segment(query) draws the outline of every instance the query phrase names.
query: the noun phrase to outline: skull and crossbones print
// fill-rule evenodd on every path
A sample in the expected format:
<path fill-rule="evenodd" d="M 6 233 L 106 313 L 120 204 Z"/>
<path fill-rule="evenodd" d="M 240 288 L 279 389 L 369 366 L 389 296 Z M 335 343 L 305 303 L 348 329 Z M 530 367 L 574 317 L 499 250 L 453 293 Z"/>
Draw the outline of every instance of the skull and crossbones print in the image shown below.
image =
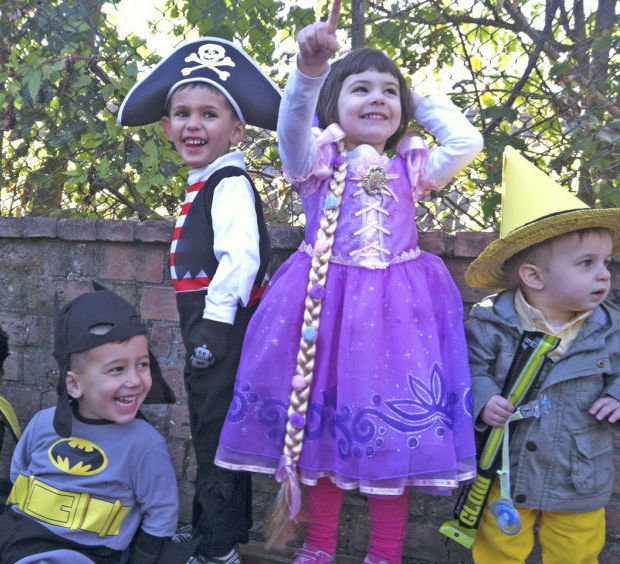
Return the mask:
<path fill-rule="evenodd" d="M 227 80 L 231 73 L 218 68 L 222 66 L 235 67 L 234 61 L 225 54 L 225 49 L 223 46 L 211 43 L 200 45 L 197 52 L 192 53 L 185 58 L 185 62 L 196 62 L 196 66 L 183 68 L 181 72 L 183 76 L 187 76 L 193 71 L 204 68 L 209 68 L 217 74 L 220 80 Z"/>

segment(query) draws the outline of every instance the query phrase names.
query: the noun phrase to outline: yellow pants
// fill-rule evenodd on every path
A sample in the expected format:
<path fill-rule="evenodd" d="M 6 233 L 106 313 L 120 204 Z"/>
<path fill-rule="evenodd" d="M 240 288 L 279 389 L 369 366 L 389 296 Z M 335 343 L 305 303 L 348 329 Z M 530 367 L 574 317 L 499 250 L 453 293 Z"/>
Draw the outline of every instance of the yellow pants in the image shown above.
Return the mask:
<path fill-rule="evenodd" d="M 483 514 L 475 541 L 472 548 L 473 557 L 476 564 L 524 564 L 534 545 L 534 527 L 538 517 L 538 535 L 542 550 L 543 563 L 548 564 L 598 564 L 598 554 L 603 550 L 605 540 L 605 508 L 585 513 L 568 513 L 540 511 L 517 506 L 522 522 L 522 531 L 513 537 L 502 533 L 489 509 L 490 504 L 499 499 L 500 488 L 497 479 L 490 493 L 486 508 Z"/>

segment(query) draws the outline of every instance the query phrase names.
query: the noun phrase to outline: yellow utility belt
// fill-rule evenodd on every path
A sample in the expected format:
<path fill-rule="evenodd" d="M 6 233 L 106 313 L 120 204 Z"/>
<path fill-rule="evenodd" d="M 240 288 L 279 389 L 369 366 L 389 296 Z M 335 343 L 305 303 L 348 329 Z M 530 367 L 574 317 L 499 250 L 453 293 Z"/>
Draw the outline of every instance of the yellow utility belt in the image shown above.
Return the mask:
<path fill-rule="evenodd" d="M 89 493 L 78 493 L 60 490 L 48 485 L 32 476 L 28 477 L 20 474 L 15 482 L 8 498 L 8 503 L 17 504 L 20 511 L 41 521 L 54 525 L 69 528 L 75 530 L 79 529 L 95 533 L 100 537 L 119 534 L 121 525 L 131 508 L 123 506 L 120 500 L 110 502 L 94 498 Z"/>

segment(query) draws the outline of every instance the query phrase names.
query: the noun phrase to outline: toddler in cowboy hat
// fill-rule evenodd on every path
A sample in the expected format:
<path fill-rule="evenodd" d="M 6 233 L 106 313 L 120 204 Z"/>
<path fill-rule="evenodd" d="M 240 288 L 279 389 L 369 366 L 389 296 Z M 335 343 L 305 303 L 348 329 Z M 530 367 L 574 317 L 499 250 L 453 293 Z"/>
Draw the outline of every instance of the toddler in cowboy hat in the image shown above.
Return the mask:
<path fill-rule="evenodd" d="M 246 124 L 275 130 L 281 94 L 279 90 L 242 49 L 221 38 L 205 37 L 181 46 L 132 89 L 119 109 L 118 123 L 125 125 L 141 125 L 160 120 L 166 135 L 190 169 L 186 198 L 177 221 L 170 253 L 171 276 L 176 294 L 182 337 L 188 353 L 184 372 L 192 436 L 198 465 L 195 487 L 192 522 L 195 552 L 188 562 L 212 562 L 220 564 L 235 564 L 241 561 L 237 544 L 247 542 L 251 519 L 251 482 L 249 472 L 237 473 L 213 465 L 221 429 L 233 396 L 234 383 L 247 324 L 265 288 L 270 247 L 259 195 L 245 168 L 244 152 L 229 150 L 244 139 Z"/>
<path fill-rule="evenodd" d="M 12 489 L 8 501 L 10 507 L 0 517 L 0 562 L 83 562 L 116 563 L 138 531 L 131 562 L 155 563 L 166 539 L 173 535 L 177 523 L 178 501 L 175 476 L 164 438 L 138 413 L 142 403 L 173 403 L 175 399 L 148 347 L 146 328 L 131 305 L 115 293 L 97 286 L 95 291 L 79 296 L 59 311 L 56 305 L 54 355 L 59 365 L 58 406 L 40 411 L 30 421 L 16 447 L 11 464 Z"/>
<path fill-rule="evenodd" d="M 492 490 L 472 549 L 475 562 L 525 562 L 534 544 L 534 525 L 537 519 L 543 561 L 596 563 L 605 541 L 605 506 L 612 492 L 614 473 L 611 425 L 620 419 L 620 309 L 606 299 L 610 290 L 609 260 L 620 251 L 620 209 L 591 209 L 552 180 L 513 149 L 507 148 L 504 156 L 501 234 L 470 266 L 465 277 L 471 287 L 504 290 L 475 305 L 466 324 L 472 376 L 474 412 L 478 429 L 503 426 L 515 409 L 500 393 L 522 331 L 540 331 L 560 338 L 560 345 L 548 355 L 547 361 L 529 399 L 540 399 L 550 406 L 547 414 L 517 422 L 510 434 L 511 493 L 522 522 L 522 531 L 514 536 L 502 534 L 489 510 L 491 503 L 500 497 L 497 482 Z"/>

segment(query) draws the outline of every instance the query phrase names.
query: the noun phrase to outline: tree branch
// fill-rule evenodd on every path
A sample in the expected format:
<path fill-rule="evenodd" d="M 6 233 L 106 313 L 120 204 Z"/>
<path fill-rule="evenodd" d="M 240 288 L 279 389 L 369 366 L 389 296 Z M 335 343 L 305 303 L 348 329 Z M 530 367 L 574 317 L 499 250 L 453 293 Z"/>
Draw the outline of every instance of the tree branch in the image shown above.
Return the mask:
<path fill-rule="evenodd" d="M 616 0 L 599 0 L 599 4 L 596 16 L 596 20 L 593 37 L 599 39 L 592 46 L 591 61 L 592 59 L 591 67 L 592 71 L 590 76 L 594 82 L 598 82 L 602 80 L 607 76 L 609 66 L 611 43 L 611 37 L 616 19 L 615 8 L 616 4 Z M 600 40 L 607 37 L 608 41 Z"/>
<path fill-rule="evenodd" d="M 149 219 L 147 218 L 154 214 L 142 203 L 140 196 L 133 183 L 127 174 L 123 175 L 123 180 L 134 200 L 128 198 L 120 192 L 121 184 L 115 185 L 107 181 L 100 179 L 95 180 L 90 184 L 92 189 L 95 191 L 99 191 L 103 190 L 107 191 L 113 195 L 123 204 L 137 213 L 140 220 Z"/>
<path fill-rule="evenodd" d="M 389 20 L 395 18 L 405 19 L 417 24 L 427 25 L 450 24 L 454 25 L 467 24 L 473 24 L 477 26 L 495 28 L 510 31 L 517 33 L 524 31 L 522 23 L 516 22 L 510 22 L 505 20 L 500 17 L 495 9 L 491 10 L 494 18 L 476 17 L 472 16 L 467 13 L 457 12 L 450 11 L 439 2 L 433 0 L 431 3 L 435 5 L 441 12 L 441 16 L 437 18 L 426 18 L 419 16 L 416 9 L 417 5 L 412 8 L 410 4 L 399 10 L 393 11 L 385 8 L 383 4 L 372 4 L 372 11 L 382 15 L 365 19 L 369 23 L 376 23 L 385 19 Z M 566 46 L 551 37 L 548 40 L 558 52 L 569 51 L 571 46 Z M 534 35 L 542 32 L 533 31 Z"/>
<path fill-rule="evenodd" d="M 584 96 L 589 96 L 596 102 L 598 106 L 606 110 L 614 117 L 620 117 L 620 107 L 610 100 L 597 89 L 589 78 L 583 75 L 577 65 L 571 65 L 567 74 L 568 80 L 575 80 L 584 91 Z M 539 33 L 532 28 L 515 3 L 515 5 L 509 0 L 503 0 L 502 5 L 520 27 L 520 31 L 526 34 L 536 43 L 539 38 Z M 553 64 L 560 59 L 560 54 L 559 50 L 555 48 L 553 42 L 544 41 L 542 49 Z"/>
<path fill-rule="evenodd" d="M 553 20 L 558 6 L 559 0 L 551 0 L 551 3 L 548 2 L 546 6 L 545 25 L 543 32 L 535 48 L 529 57 L 527 66 L 518 82 L 514 85 L 508 98 L 502 105 L 503 108 L 510 109 L 521 92 L 526 83 L 539 58 L 546 40 L 547 36 L 551 33 Z M 496 117 L 488 126 L 483 133 L 487 134 L 494 130 L 499 124 L 501 119 Z"/>

